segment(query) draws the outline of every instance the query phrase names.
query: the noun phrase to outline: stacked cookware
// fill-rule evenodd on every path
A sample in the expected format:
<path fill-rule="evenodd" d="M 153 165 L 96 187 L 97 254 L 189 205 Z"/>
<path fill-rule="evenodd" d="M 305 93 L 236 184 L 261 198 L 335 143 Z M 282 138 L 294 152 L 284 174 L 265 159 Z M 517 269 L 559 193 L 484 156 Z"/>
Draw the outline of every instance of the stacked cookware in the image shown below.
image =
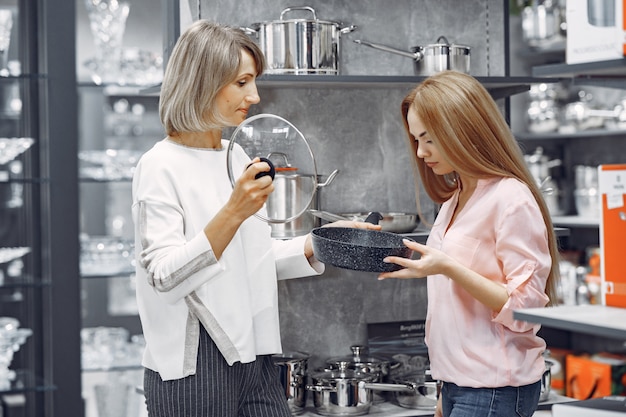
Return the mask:
<path fill-rule="evenodd" d="M 312 402 L 316 413 L 325 416 L 355 416 L 369 414 L 372 405 L 389 400 L 401 407 L 415 409 L 435 409 L 440 389 L 440 385 L 425 372 L 407 374 L 402 371 L 400 363 L 383 357 L 371 356 L 365 346 L 351 346 L 352 355 L 326 359 L 325 366 L 310 373 L 306 373 L 308 356 L 302 352 L 274 355 L 274 360 L 279 368 L 280 376 L 293 415 L 301 414 L 305 410 L 307 390 L 313 394 Z"/>

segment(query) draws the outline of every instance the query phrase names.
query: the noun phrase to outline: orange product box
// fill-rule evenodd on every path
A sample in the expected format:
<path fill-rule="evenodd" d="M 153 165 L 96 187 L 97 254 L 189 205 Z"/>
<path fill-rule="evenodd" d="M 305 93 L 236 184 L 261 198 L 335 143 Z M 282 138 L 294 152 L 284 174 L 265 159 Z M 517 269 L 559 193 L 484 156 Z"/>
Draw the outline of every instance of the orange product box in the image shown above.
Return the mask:
<path fill-rule="evenodd" d="M 626 235 L 626 201 L 624 197 L 626 193 L 626 164 L 599 165 L 599 180 L 601 212 L 600 237 L 602 289 L 602 304 L 615 307 L 626 307 L 626 268 L 624 262 L 623 242 Z"/>
<path fill-rule="evenodd" d="M 571 398 L 582 400 L 612 395 L 626 395 L 626 358 L 620 355 L 600 354 L 592 356 L 586 355 L 577 355 L 571 354 L 566 356 L 566 373 L 565 395 Z"/>

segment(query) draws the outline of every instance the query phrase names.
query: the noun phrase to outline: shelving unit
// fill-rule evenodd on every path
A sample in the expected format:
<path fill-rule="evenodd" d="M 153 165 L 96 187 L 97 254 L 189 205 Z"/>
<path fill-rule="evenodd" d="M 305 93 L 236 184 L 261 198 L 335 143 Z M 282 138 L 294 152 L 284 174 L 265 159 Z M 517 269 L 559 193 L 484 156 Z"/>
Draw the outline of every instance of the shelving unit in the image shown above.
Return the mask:
<path fill-rule="evenodd" d="M 0 389 L 2 415 L 27 417 L 81 415 L 83 408 L 80 392 L 80 366 L 75 360 L 80 354 L 78 305 L 67 301 L 79 299 L 79 288 L 75 279 L 78 267 L 76 167 L 75 159 L 67 156 L 76 154 L 75 99 L 69 92 L 75 83 L 75 75 L 67 69 L 67 63 L 74 61 L 74 48 L 58 48 L 58 45 L 72 45 L 75 38 L 73 21 L 74 3 L 62 0 L 15 0 L 2 2 L 1 7 L 13 10 L 13 25 L 9 56 L 18 62 L 21 69 L 6 77 L 0 77 L 0 88 L 3 110 L 0 115 L 0 137 L 25 137 L 34 139 L 31 147 L 13 160 L 0 165 L 1 230 L 0 247 L 26 247 L 30 250 L 20 258 L 21 263 L 6 267 L 14 270 L 3 269 L 6 278 L 0 285 L 0 315 L 17 318 L 21 327 L 31 329 L 32 333 L 15 355 L 9 369 L 17 371 L 9 388 Z M 21 400 L 9 408 L 5 398 Z"/>
<path fill-rule="evenodd" d="M 593 85 L 602 87 L 621 88 L 626 88 L 626 58 L 616 60 L 602 61 L 578 64 L 554 64 L 534 67 L 531 74 L 535 77 L 547 77 L 566 78 L 571 79 L 573 85 Z"/>
<path fill-rule="evenodd" d="M 580 306 L 561 306 L 546 308 L 535 308 L 518 310 L 514 312 L 514 319 L 521 320 L 541 324 L 552 328 L 598 336 L 618 339 L 626 341 L 626 309 L 597 305 L 582 305 Z"/>
<path fill-rule="evenodd" d="M 350 76 L 334 75 L 264 75 L 258 79 L 259 86 L 299 88 L 330 88 L 334 87 L 351 88 L 386 88 L 396 86 L 413 86 L 427 78 L 422 76 L 385 76 L 365 75 L 361 76 L 355 75 Z M 546 81 L 531 77 L 482 77 L 477 78 L 491 93 L 495 99 L 505 98 L 509 96 L 527 91 L 531 84 Z"/>

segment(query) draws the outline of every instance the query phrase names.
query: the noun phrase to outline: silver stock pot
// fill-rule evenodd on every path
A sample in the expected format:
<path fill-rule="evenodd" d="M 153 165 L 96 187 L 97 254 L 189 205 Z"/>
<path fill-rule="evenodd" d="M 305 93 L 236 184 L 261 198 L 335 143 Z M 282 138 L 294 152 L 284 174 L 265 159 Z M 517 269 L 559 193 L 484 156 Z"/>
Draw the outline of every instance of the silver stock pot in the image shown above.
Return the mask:
<path fill-rule="evenodd" d="M 288 7 L 281 11 L 279 20 L 269 21 L 251 24 L 251 28 L 243 28 L 247 33 L 256 35 L 258 43 L 266 57 L 268 68 L 266 72 L 270 74 L 339 74 L 340 34 L 348 33 L 356 29 L 354 25 L 342 28 L 340 23 L 330 21 L 318 20 L 314 8 L 307 6 L 299 6 L 297 7 Z M 309 12 L 313 19 L 286 19 L 287 14 L 298 10 Z"/>

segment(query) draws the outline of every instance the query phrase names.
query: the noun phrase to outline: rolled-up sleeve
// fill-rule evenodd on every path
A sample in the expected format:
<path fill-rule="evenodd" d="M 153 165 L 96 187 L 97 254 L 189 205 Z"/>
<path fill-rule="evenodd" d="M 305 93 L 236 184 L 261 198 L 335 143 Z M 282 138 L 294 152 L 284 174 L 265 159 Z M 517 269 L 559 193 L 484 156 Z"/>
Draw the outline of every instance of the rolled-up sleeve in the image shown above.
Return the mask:
<path fill-rule="evenodd" d="M 524 201 L 518 204 L 513 205 L 503 212 L 496 229 L 496 256 L 502 265 L 502 270 L 506 278 L 506 287 L 509 294 L 509 299 L 499 313 L 494 315 L 494 320 L 514 331 L 523 332 L 533 328 L 534 324 L 513 320 L 513 310 L 524 308 L 544 307 L 550 301 L 545 292 L 546 283 L 551 269 L 552 261 L 550 256 L 546 226 L 542 219 L 541 213 L 537 205 Z"/>

